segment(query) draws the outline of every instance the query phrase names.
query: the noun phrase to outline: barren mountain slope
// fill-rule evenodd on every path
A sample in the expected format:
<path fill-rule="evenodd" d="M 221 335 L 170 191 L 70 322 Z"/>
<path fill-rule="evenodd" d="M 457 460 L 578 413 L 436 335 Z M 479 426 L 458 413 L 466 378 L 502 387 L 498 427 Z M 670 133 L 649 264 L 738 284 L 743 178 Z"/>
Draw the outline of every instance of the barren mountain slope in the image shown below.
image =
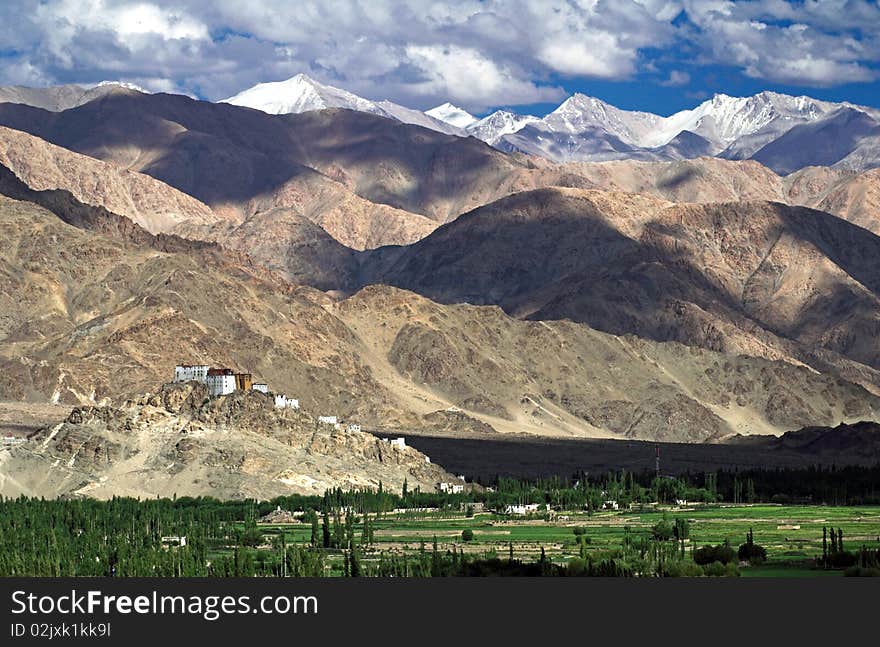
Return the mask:
<path fill-rule="evenodd" d="M 290 493 L 319 494 L 331 488 L 383 487 L 399 491 L 405 480 L 409 486 L 431 491 L 439 481 L 453 481 L 455 477 L 428 461 L 424 455 L 409 447 L 398 448 L 362 431 L 335 430 L 332 425 L 319 424 L 315 418 L 301 411 L 274 408 L 273 397 L 250 390 L 210 400 L 204 385 L 190 383 L 164 386 L 157 394 L 144 396 L 119 407 L 76 407 L 64 421 L 38 430 L 27 443 L 0 455 L 0 496 L 36 496 L 85 495 L 101 498 L 116 496 L 211 496 L 223 498 L 269 498 Z"/>
<path fill-rule="evenodd" d="M 216 214 L 235 223 L 256 212 L 281 206 L 294 208 L 348 246 L 361 249 L 386 244 L 404 244 L 420 238 L 437 226 L 425 217 L 363 199 L 335 181 L 296 161 L 303 154 L 284 118 L 232 106 L 197 102 L 182 96 L 118 92 L 69 111 L 53 113 L 26 106 L 0 103 L 0 122 L 63 147 L 120 167 L 152 176 L 209 205 Z M 203 230 L 196 226 L 187 232 L 192 235 Z M 376 118 L 393 126 L 396 122 Z"/>
<path fill-rule="evenodd" d="M 442 222 L 508 193 L 537 187 L 572 182 L 584 187 L 585 181 L 552 164 L 541 167 L 524 158 L 507 155 L 474 138 L 457 137 L 365 113 L 335 109 L 288 115 L 271 115 L 242 107 L 196 101 L 178 95 L 149 95 L 116 93 L 60 114 L 24 106 L 0 103 L 0 122 L 75 151 L 151 175 L 199 199 L 233 220 L 240 220 L 260 207 L 297 206 L 315 192 L 318 178 L 330 177 L 368 201 L 397 208 L 378 212 L 374 217 L 401 217 L 400 209 Z M 318 223 L 312 207 L 303 206 L 304 214 Z M 324 191 L 317 195 L 318 204 L 328 201 Z M 358 247 L 352 239 L 340 241 Z M 409 242 L 399 238 L 391 243 Z"/>
<path fill-rule="evenodd" d="M 0 162 L 33 190 L 63 189 L 68 191 L 81 203 L 104 207 L 110 211 L 127 217 L 152 233 L 169 233 L 182 224 L 205 226 L 213 224 L 221 220 L 207 205 L 147 175 L 123 169 L 87 156 L 75 153 L 23 132 L 0 126 Z"/>
<path fill-rule="evenodd" d="M 387 282 L 444 302 L 496 303 L 514 316 L 545 320 L 567 318 L 616 334 L 633 333 L 646 338 L 678 341 L 730 353 L 756 355 L 773 359 L 794 358 L 824 369 L 826 360 L 836 362 L 845 375 L 865 383 L 878 384 L 874 371 L 880 367 L 880 348 L 875 344 L 880 326 L 880 238 L 838 218 L 816 211 L 763 202 L 710 205 L 672 204 L 643 196 L 563 189 L 548 189 L 514 195 L 465 215 L 410 247 L 376 251 L 366 263 L 365 282 Z M 867 373 L 847 360 L 869 367 Z"/>
<path fill-rule="evenodd" d="M 880 168 L 858 173 L 841 169 L 833 169 L 825 167 L 808 167 L 786 177 L 785 182 L 788 201 L 792 204 L 802 204 L 835 214 L 880 236 Z"/>
<path fill-rule="evenodd" d="M 176 362 L 195 361 L 248 370 L 280 392 L 299 398 L 305 411 L 338 414 L 373 427 L 459 429 L 477 427 L 555 435 L 656 438 L 702 441 L 737 433 L 776 433 L 808 424 L 877 418 L 878 400 L 859 386 L 786 363 L 732 357 L 687 347 L 611 336 L 573 323 L 518 321 L 494 307 L 443 306 L 398 289 L 376 285 L 340 302 L 309 288 L 293 288 L 269 274 L 259 275 L 220 253 L 166 252 L 70 227 L 42 208 L 2 198 L 0 206 L 0 399 L 106 404 L 149 391 L 168 379 Z"/>
<path fill-rule="evenodd" d="M 815 208 L 841 217 L 880 235 L 880 173 L 877 169 L 861 172 L 823 167 L 807 167 L 783 178 L 754 160 L 735 161 L 709 157 L 670 162 L 643 162 L 632 160 L 592 163 L 568 163 L 559 168 L 589 180 L 589 188 L 645 194 L 676 202 L 708 203 L 765 200 Z"/>
<path fill-rule="evenodd" d="M 798 419 L 856 419 L 876 416 L 878 399 L 860 387 L 784 362 L 726 355 L 673 343 L 658 343 L 628 336 L 616 337 L 568 321 L 534 322 L 513 320 L 496 307 L 444 306 L 407 292 L 374 285 L 339 303 L 336 311 L 373 354 L 375 375 L 392 373 L 380 368 L 383 361 L 414 385 L 423 385 L 450 403 L 500 430 L 584 436 L 617 436 L 699 442 L 737 433 L 776 433 L 797 427 Z"/>

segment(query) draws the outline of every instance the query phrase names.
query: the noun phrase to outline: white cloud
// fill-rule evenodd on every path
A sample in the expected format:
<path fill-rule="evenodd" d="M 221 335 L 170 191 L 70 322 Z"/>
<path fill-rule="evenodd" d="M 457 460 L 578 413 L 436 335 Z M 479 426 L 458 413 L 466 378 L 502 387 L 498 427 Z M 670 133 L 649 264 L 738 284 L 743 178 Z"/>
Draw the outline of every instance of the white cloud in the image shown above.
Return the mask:
<path fill-rule="evenodd" d="M 677 70 L 672 70 L 666 80 L 660 82 L 660 85 L 667 87 L 672 87 L 683 86 L 689 84 L 691 79 L 690 75 L 688 73 Z"/>
<path fill-rule="evenodd" d="M 739 66 L 747 76 L 782 83 L 813 86 L 828 86 L 846 83 L 871 81 L 879 77 L 875 66 L 880 59 L 880 5 L 860 0 L 812 0 L 796 5 L 780 0 L 759 0 L 752 2 L 707 2 L 703 0 L 685 0 L 687 16 L 700 30 L 694 37 L 701 47 L 703 58 L 708 61 Z"/>
<path fill-rule="evenodd" d="M 852 0 L 807 0 L 796 5 L 780 0 L 737 2 L 714 0 L 442 0 L 416 3 L 399 0 L 300 0 L 296 2 L 213 0 L 46 0 L 35 7 L 31 0 L 5 0 L 0 5 L 0 42 L 4 43 L 0 83 L 93 82 L 109 78 L 128 79 L 150 88 L 194 93 L 213 100 L 228 96 L 258 82 L 283 79 L 302 72 L 373 99 L 389 99 L 425 108 L 450 99 L 468 109 L 558 100 L 568 79 L 592 78 L 618 80 L 653 74 L 656 64 L 703 62 L 737 65 L 745 75 L 777 82 L 824 85 L 874 79 L 880 55 L 880 11 L 876 3 Z M 688 73 L 677 69 L 659 84 L 688 85 Z M 671 24 L 684 9 L 693 24 Z"/>

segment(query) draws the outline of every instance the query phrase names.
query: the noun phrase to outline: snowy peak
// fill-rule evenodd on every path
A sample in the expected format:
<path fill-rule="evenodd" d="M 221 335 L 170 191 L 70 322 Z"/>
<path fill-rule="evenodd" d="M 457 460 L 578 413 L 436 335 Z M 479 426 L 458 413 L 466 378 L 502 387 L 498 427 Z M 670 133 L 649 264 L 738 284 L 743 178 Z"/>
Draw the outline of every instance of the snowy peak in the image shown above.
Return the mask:
<path fill-rule="evenodd" d="M 284 81 L 261 83 L 222 101 L 229 104 L 253 108 L 272 114 L 281 114 L 298 113 L 329 108 L 344 108 L 377 114 L 383 113 L 373 102 L 341 89 L 322 84 L 304 74 L 299 74 Z"/>
<path fill-rule="evenodd" d="M 766 91 L 749 97 L 734 97 L 723 94 L 717 94 L 693 109 L 679 112 L 663 120 L 661 127 L 653 135 L 651 144 L 656 145 L 668 142 L 680 132 L 687 130 L 701 135 L 720 148 L 724 148 L 739 139 L 769 129 L 781 133 L 795 125 L 819 119 L 841 105 L 816 100 L 805 96 L 796 97 Z"/>
<path fill-rule="evenodd" d="M 576 93 L 541 121 L 552 131 L 578 134 L 600 129 L 631 145 L 641 145 L 644 138 L 662 121 L 662 117 L 651 113 L 622 110 L 599 99 Z"/>
<path fill-rule="evenodd" d="M 142 87 L 135 84 L 126 82 L 105 80 L 100 82 L 94 86 L 94 89 L 101 89 L 110 90 L 118 88 L 138 92 L 144 94 L 150 94 L 150 92 Z"/>
<path fill-rule="evenodd" d="M 271 82 L 259 84 L 221 102 L 257 109 L 270 114 L 290 114 L 330 108 L 343 108 L 377 115 L 405 123 L 417 125 L 447 134 L 464 135 L 462 130 L 420 111 L 402 106 L 389 101 L 375 102 L 342 89 L 320 83 L 304 74 L 299 74 L 285 81 Z"/>
<path fill-rule="evenodd" d="M 425 114 L 451 125 L 457 128 L 464 129 L 478 121 L 475 117 L 466 111 L 448 102 L 426 111 Z"/>
<path fill-rule="evenodd" d="M 516 133 L 529 124 L 540 122 L 540 118 L 530 115 L 520 115 L 507 111 L 499 110 L 473 123 L 466 128 L 467 133 L 494 146 L 506 135 Z"/>

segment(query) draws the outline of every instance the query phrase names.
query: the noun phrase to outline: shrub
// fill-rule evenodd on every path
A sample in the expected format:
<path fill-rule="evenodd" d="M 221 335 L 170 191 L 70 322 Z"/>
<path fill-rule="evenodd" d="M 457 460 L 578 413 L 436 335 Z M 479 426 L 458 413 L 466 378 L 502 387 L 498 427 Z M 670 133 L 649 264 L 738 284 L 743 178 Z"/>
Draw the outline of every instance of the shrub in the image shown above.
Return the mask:
<path fill-rule="evenodd" d="M 582 527 L 574 527 L 573 530 L 574 535 L 578 536 L 582 536 L 586 533 L 586 529 Z"/>
<path fill-rule="evenodd" d="M 693 558 L 696 563 L 702 565 L 712 564 L 714 562 L 719 562 L 723 565 L 729 564 L 733 562 L 737 559 L 737 554 L 727 541 L 726 543 L 715 546 L 704 546 L 693 551 Z"/>
<path fill-rule="evenodd" d="M 665 541 L 672 539 L 674 535 L 674 529 L 672 524 L 666 519 L 661 519 L 652 529 L 652 534 L 655 539 Z"/>
<path fill-rule="evenodd" d="M 739 561 L 746 561 L 752 564 L 760 564 L 767 560 L 766 548 L 760 545 L 752 543 L 744 543 L 739 547 L 738 554 Z"/>
<path fill-rule="evenodd" d="M 664 575 L 668 577 L 698 577 L 704 575 L 704 571 L 702 567 L 695 563 L 688 560 L 670 561 L 666 566 Z"/>
<path fill-rule="evenodd" d="M 469 542 L 473 540 L 474 534 L 472 530 L 470 528 L 462 530 L 461 537 L 464 542 Z"/>
<path fill-rule="evenodd" d="M 729 563 L 725 564 L 719 561 L 715 561 L 703 566 L 702 569 L 705 575 L 713 577 L 725 577 L 738 576 L 739 572 L 735 563 Z"/>

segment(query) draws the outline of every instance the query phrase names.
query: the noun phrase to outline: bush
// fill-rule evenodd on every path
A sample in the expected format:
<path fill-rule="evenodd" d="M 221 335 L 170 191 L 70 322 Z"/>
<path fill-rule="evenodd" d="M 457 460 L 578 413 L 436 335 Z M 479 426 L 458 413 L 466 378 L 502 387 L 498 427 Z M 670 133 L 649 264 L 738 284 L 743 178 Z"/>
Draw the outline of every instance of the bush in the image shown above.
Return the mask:
<path fill-rule="evenodd" d="M 573 532 L 575 536 L 581 536 L 585 534 L 586 533 L 586 529 L 582 527 L 573 527 Z"/>
<path fill-rule="evenodd" d="M 703 572 L 706 576 L 715 577 L 726 577 L 737 576 L 740 575 L 735 563 L 729 563 L 725 564 L 719 561 L 714 561 L 702 567 Z"/>
<path fill-rule="evenodd" d="M 706 546 L 693 550 L 693 558 L 696 563 L 700 565 L 708 565 L 717 562 L 726 565 L 736 561 L 737 557 L 736 553 L 729 543 L 725 542 L 726 543 L 715 546 Z"/>
<path fill-rule="evenodd" d="M 671 561 L 666 566 L 664 575 L 668 577 L 699 577 L 705 574 L 702 567 L 691 561 L 687 560 Z"/>
<path fill-rule="evenodd" d="M 763 546 L 756 544 L 747 542 L 740 546 L 738 552 L 738 557 L 740 561 L 746 561 L 752 564 L 760 564 L 767 560 L 766 550 Z"/>
<path fill-rule="evenodd" d="M 472 530 L 468 528 L 462 531 L 461 537 L 464 542 L 469 542 L 473 540 L 474 534 Z"/>
<path fill-rule="evenodd" d="M 674 535 L 674 527 L 667 519 L 663 519 L 652 528 L 652 534 L 655 539 L 662 541 L 666 541 L 672 539 Z"/>

